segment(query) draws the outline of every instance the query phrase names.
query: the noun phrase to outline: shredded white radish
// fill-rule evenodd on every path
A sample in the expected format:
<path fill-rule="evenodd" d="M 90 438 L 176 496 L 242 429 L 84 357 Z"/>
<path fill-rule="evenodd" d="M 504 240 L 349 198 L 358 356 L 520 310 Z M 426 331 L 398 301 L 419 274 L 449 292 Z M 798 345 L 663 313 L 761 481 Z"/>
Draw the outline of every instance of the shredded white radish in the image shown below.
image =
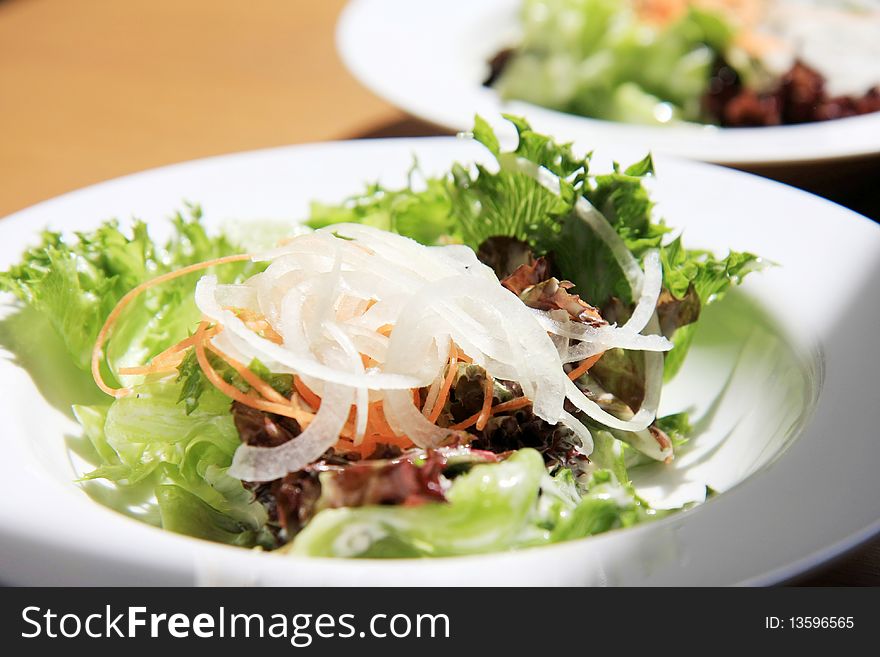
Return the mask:
<path fill-rule="evenodd" d="M 653 335 L 640 337 L 659 338 L 660 329 L 655 307 L 662 287 L 662 269 L 658 253 L 652 251 L 647 254 L 644 273 L 627 246 L 607 219 L 583 196 L 579 194 L 573 211 L 606 245 L 626 278 L 634 298 L 638 298 L 637 306 L 627 324 L 616 331 L 616 327 L 601 327 L 595 331 L 616 332 L 618 337 L 628 334 L 631 338 L 646 327 Z M 640 408 L 633 418 L 624 421 L 605 412 L 582 394 L 573 383 L 568 387 L 567 398 L 590 417 L 612 428 L 632 432 L 642 432 L 654 421 L 659 403 L 663 374 L 663 355 L 655 352 L 670 350 L 673 346 L 666 340 L 664 348 L 656 350 L 645 350 L 645 396 Z M 526 159 L 512 154 L 505 154 L 498 159 L 502 167 L 522 172 L 530 176 L 549 191 L 558 195 L 561 191 L 561 181 L 553 172 Z"/>
<path fill-rule="evenodd" d="M 229 470 L 230 475 L 245 481 L 269 481 L 280 478 L 291 472 L 300 470 L 320 457 L 325 451 L 336 443 L 347 419 L 353 398 L 353 390 L 346 386 L 328 384 L 324 386 L 321 405 L 314 419 L 297 438 L 276 447 L 258 447 L 243 445 L 237 449 Z"/>
<path fill-rule="evenodd" d="M 640 431 L 653 422 L 662 374 L 662 353 L 672 347 L 662 336 L 641 334 L 642 329 L 656 330 L 654 311 L 663 278 L 657 253 L 646 256 L 644 276 L 638 266 L 638 300 L 631 319 L 623 327 L 593 327 L 569 320 L 565 313 L 533 310 L 500 284 L 491 269 L 479 262 L 472 250 L 462 246 L 426 247 L 407 238 L 366 226 L 342 224 L 295 237 L 285 245 L 254 257 L 269 264 L 264 272 L 239 285 L 218 285 L 214 276 L 203 276 L 196 288 L 196 303 L 203 314 L 226 329 L 212 339 L 223 351 L 246 363 L 257 358 L 273 371 L 295 373 L 322 399 L 319 411 L 302 435 L 277 448 L 240 447 L 229 472 L 244 480 L 267 481 L 304 467 L 337 441 L 354 406 L 354 443 L 359 444 L 367 431 L 369 403 L 380 400 L 389 428 L 422 448 L 447 444 L 452 433 L 427 419 L 438 399 L 446 367 L 455 348 L 496 379 L 517 381 L 538 417 L 573 429 L 585 454 L 593 450 L 591 433 L 581 421 L 562 409 L 566 398 L 595 421 L 615 430 Z M 632 418 L 613 417 L 585 396 L 568 377 L 562 365 L 617 347 L 646 350 L 647 386 L 645 402 Z M 257 311 L 281 340 L 280 344 L 258 334 L 237 315 L 240 310 Z M 412 391 L 430 387 L 423 409 L 416 405 Z"/>
<path fill-rule="evenodd" d="M 419 447 L 428 447 L 441 445 L 451 432 L 428 421 L 420 411 L 413 403 L 412 395 L 404 391 L 387 391 L 384 396 L 383 406 L 388 423 L 398 434 L 406 436 Z"/>
<path fill-rule="evenodd" d="M 621 329 L 628 330 L 634 333 L 640 333 L 647 325 L 655 313 L 657 304 L 662 288 L 662 272 L 659 254 L 656 250 L 651 250 L 645 255 L 644 262 L 645 272 L 640 296 L 636 306 L 631 316 Z"/>
<path fill-rule="evenodd" d="M 351 338 L 334 322 L 326 322 L 324 326 L 329 336 L 340 345 L 351 363 L 352 370 L 358 374 L 364 374 L 364 367 L 362 359 Z M 363 440 L 367 428 L 369 399 L 367 387 L 357 387 L 355 398 L 356 414 L 354 444 L 359 446 Z"/>

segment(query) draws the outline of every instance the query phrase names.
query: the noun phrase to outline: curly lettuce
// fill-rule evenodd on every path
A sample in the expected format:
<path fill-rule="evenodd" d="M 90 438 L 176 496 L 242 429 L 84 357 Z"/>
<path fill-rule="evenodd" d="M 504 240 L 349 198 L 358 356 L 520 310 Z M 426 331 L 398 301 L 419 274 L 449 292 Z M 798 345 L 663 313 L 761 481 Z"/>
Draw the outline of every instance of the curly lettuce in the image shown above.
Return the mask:
<path fill-rule="evenodd" d="M 101 326 L 123 295 L 140 283 L 190 264 L 240 252 L 226 236 L 209 236 L 201 220 L 202 212 L 198 205 L 189 205 L 186 213 L 177 212 L 172 218 L 173 235 L 163 246 L 154 242 L 144 222 L 135 220 L 128 235 L 121 230 L 118 221 L 110 220 L 91 232 L 76 232 L 74 240 L 68 240 L 59 232 L 44 230 L 41 243 L 25 252 L 21 262 L 0 273 L 0 291 L 8 291 L 49 321 L 65 345 L 74 363 L 83 370 L 88 369 L 92 349 Z M 127 311 L 115 328 L 114 339 L 108 349 L 107 361 L 113 373 L 122 367 L 143 363 L 164 348 L 185 337 L 200 317 L 191 293 L 200 274 L 195 273 L 145 291 Z M 231 280 L 254 268 L 249 264 L 230 264 L 216 272 L 223 280 Z"/>
<path fill-rule="evenodd" d="M 574 283 L 576 293 L 607 315 L 614 309 L 619 315 L 613 318 L 622 324 L 634 299 L 632 289 L 606 244 L 572 210 L 580 195 L 602 213 L 638 261 L 650 249 L 659 249 L 663 266 L 664 307 L 659 309 L 664 333 L 676 346 L 667 356 L 665 370 L 667 381 L 680 369 L 690 345 L 701 307 L 721 299 L 729 287 L 739 284 L 746 275 L 764 265 L 755 254 L 733 251 L 720 258 L 705 250 L 687 249 L 661 218 L 657 219 L 646 181 L 656 173 L 651 155 L 626 167 L 615 164 L 611 173 L 593 173 L 589 156 L 576 156 L 571 146 L 534 131 L 522 117 L 504 115 L 516 127 L 517 143 L 511 150 L 503 150 L 495 132 L 483 118 L 476 116 L 473 137 L 487 148 L 496 160 L 496 167 L 454 165 L 449 174 L 416 183 L 411 175 L 408 186 L 401 189 L 385 189 L 372 185 L 364 195 L 350 198 L 338 206 L 315 206 L 308 225 L 317 228 L 340 222 L 383 223 L 383 227 L 429 245 L 454 242 L 463 243 L 476 250 L 489 237 L 509 236 L 530 244 L 538 253 L 550 253 L 564 278 Z M 560 181 L 560 194 L 555 194 L 512 164 L 516 158 L 551 171 Z M 412 228 L 410 223 L 391 220 L 391 208 L 419 206 L 431 228 Z"/>
<path fill-rule="evenodd" d="M 266 510 L 242 484 L 226 472 L 241 441 L 229 410 L 229 399 L 213 388 L 205 391 L 198 409 L 188 414 L 185 407 L 177 402 L 181 392 L 177 384 L 162 381 L 138 385 L 132 394 L 115 400 L 110 406 L 77 406 L 73 408 L 86 434 L 103 460 L 103 464 L 84 476 L 82 480 L 104 479 L 125 488 L 147 481 L 153 486 L 163 527 L 180 533 L 241 545 L 272 544 L 271 538 L 263 529 L 268 518 Z"/>
<path fill-rule="evenodd" d="M 240 440 L 229 411 L 230 400 L 210 386 L 187 387 L 188 376 L 178 381 L 148 381 L 136 387 L 134 393 L 104 405 L 74 405 L 73 410 L 93 448 L 97 465 L 82 481 L 102 479 L 123 490 L 146 485 L 153 490 L 162 527 L 191 535 L 241 545 L 270 544 L 264 529 L 268 512 L 239 481 L 225 474 Z M 145 223 L 135 220 L 129 234 L 123 233 L 116 221 L 107 221 L 92 232 L 80 232 L 69 242 L 58 232 L 44 231 L 41 244 L 26 251 L 21 262 L 0 275 L 0 290 L 12 292 L 30 311 L 21 313 L 17 331 L 28 331 L 27 320 L 37 332 L 48 319 L 72 362 L 86 371 L 97 333 L 120 298 L 138 284 L 186 265 L 240 252 L 240 247 L 225 236 L 208 236 L 198 206 L 189 206 L 187 213 L 176 213 L 172 218 L 173 237 L 159 245 L 150 237 Z M 188 335 L 201 316 L 192 299 L 198 272 L 149 289 L 127 310 L 115 328 L 106 359 L 110 377 L 122 366 L 140 364 Z M 217 275 L 229 281 L 255 272 L 254 265 L 237 263 L 218 268 Z M 69 390 L 70 399 L 81 398 L 81 390 Z M 269 377 L 280 386 L 281 378 Z"/>

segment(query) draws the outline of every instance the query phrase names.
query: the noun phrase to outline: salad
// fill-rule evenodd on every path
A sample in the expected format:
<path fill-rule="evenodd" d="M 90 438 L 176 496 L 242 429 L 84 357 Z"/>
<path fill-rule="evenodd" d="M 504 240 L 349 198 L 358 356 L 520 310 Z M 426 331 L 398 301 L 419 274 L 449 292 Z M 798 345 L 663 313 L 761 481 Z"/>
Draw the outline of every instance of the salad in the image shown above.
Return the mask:
<path fill-rule="evenodd" d="M 524 0 L 521 11 L 522 37 L 517 47 L 500 52 L 492 61 L 489 83 L 506 99 L 517 99 L 566 112 L 613 121 L 661 125 L 684 120 L 733 127 L 782 125 L 819 121 L 880 111 L 880 4 L 875 0 L 629 0 Z"/>
<path fill-rule="evenodd" d="M 445 175 L 425 178 L 414 166 L 407 187 L 392 190 L 375 185 L 337 205 L 314 204 L 307 224 L 268 249 L 248 253 L 228 235 L 209 236 L 197 205 L 173 218 L 174 237 L 165 244 L 154 242 L 141 221 L 126 232 L 114 221 L 70 239 L 51 231 L 0 278 L 0 288 L 15 294 L 33 323 L 50 322 L 67 355 L 107 395 L 101 404 L 82 404 L 83 389 L 71 390 L 72 409 L 91 445 L 96 466 L 81 479 L 104 482 L 120 497 L 146 491 L 135 515 L 169 531 L 243 547 L 328 557 L 422 557 L 472 554 L 550 544 L 648 521 L 665 513 L 651 508 L 635 492 L 628 472 L 643 463 L 670 462 L 691 433 L 687 415 L 656 416 L 663 382 L 676 375 L 687 353 L 701 310 L 762 264 L 752 253 L 729 252 L 724 258 L 689 248 L 656 218 L 645 182 L 654 172 L 651 158 L 604 173 L 592 172 L 589 158 L 532 130 L 525 120 L 508 116 L 520 135 L 515 149 L 503 150 L 488 124 L 477 116 L 472 135 L 495 157 L 493 166 L 455 165 Z"/>

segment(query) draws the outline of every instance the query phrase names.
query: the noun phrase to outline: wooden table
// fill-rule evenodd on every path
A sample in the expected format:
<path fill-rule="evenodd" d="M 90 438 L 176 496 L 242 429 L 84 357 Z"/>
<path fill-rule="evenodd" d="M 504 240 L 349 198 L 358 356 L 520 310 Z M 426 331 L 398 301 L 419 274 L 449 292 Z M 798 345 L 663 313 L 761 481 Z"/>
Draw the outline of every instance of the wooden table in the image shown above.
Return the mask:
<path fill-rule="evenodd" d="M 0 0 L 0 216 L 72 189 L 147 168 L 222 153 L 285 144 L 355 137 L 437 134 L 436 128 L 412 119 L 360 87 L 344 69 L 334 49 L 334 25 L 344 0 L 185 0 Z M 801 581 L 807 584 L 880 584 L 880 541 L 875 541 Z M 867 185 L 850 186 L 838 199 L 871 215 L 879 207 L 876 190 Z"/>
<path fill-rule="evenodd" d="M 0 216 L 66 191 L 145 168 L 222 153 L 284 144 L 346 138 L 404 118 L 403 114 L 360 87 L 344 69 L 334 50 L 334 25 L 344 0 L 256 0 L 252 3 L 227 0 L 0 0 Z"/>

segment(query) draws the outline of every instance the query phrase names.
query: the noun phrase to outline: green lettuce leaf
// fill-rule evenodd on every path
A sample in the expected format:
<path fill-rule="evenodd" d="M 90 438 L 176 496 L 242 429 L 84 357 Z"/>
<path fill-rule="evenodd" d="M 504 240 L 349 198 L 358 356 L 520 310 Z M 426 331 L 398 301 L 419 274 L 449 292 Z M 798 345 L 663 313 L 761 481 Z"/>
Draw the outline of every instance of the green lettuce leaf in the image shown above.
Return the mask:
<path fill-rule="evenodd" d="M 179 404 L 180 385 L 166 381 L 156 381 L 136 387 L 132 394 L 115 400 L 109 407 L 79 406 L 74 410 L 85 432 L 104 462 L 85 476 L 84 480 L 105 479 L 121 487 L 132 487 L 146 481 L 154 485 L 163 525 L 170 530 L 201 536 L 207 532 L 206 525 L 212 518 L 217 522 L 218 536 L 225 536 L 231 526 L 240 527 L 242 536 L 232 537 L 228 542 L 241 545 L 256 537 L 266 538 L 262 531 L 268 518 L 266 510 L 240 482 L 226 473 L 240 440 L 229 409 L 229 399 L 212 387 L 204 391 L 197 409 L 187 413 L 184 405 Z M 192 513 L 192 531 L 185 531 L 187 513 Z M 176 509 L 171 506 L 171 499 L 182 500 L 182 506 Z M 162 487 L 173 486 L 171 492 Z M 162 491 L 168 494 L 163 502 Z"/>
<path fill-rule="evenodd" d="M 376 184 L 369 185 L 363 193 L 349 198 L 341 204 L 333 205 L 315 202 L 311 204 L 310 218 L 306 221 L 306 225 L 315 229 L 339 223 L 358 223 L 398 233 L 426 244 L 437 243 L 442 237 L 456 232 L 451 213 L 450 200 L 445 180 L 436 178 L 424 179 L 415 163 L 408 176 L 408 185 L 400 190 L 391 190 Z"/>
<path fill-rule="evenodd" d="M 526 447 L 499 463 L 477 465 L 455 479 L 447 495 L 448 503 L 428 503 L 415 507 L 369 507 L 326 509 L 318 513 L 295 539 L 288 549 L 291 554 L 330 557 L 397 558 L 463 555 L 522 548 L 578 538 L 647 520 L 657 516 L 608 470 L 595 470 L 584 496 L 579 495 L 571 470 L 563 469 L 552 478 L 547 472 L 540 454 Z"/>
<path fill-rule="evenodd" d="M 541 456 L 534 450 L 522 449 L 502 463 L 475 466 L 467 473 L 456 478 L 447 495 L 448 503 L 426 504 L 415 507 L 371 507 L 327 509 L 317 514 L 294 540 L 290 552 L 302 555 L 382 558 L 388 557 L 435 556 L 481 553 L 509 549 L 523 530 L 536 499 L 541 481 L 546 472 Z"/>
<path fill-rule="evenodd" d="M 691 8 L 678 19 L 661 26 L 643 22 L 634 10 L 633 3 L 619 0 L 525 0 L 521 12 L 523 35 L 520 46 L 514 51 L 494 85 L 504 98 L 514 98 L 571 113 L 617 121 L 653 124 L 662 124 L 674 120 L 705 120 L 701 98 L 708 88 L 713 60 L 727 50 L 732 40 L 733 29 L 720 14 L 704 9 Z"/>
<path fill-rule="evenodd" d="M 656 418 L 655 425 L 667 435 L 672 442 L 674 447 L 677 448 L 687 442 L 692 433 L 693 429 L 690 420 L 690 415 L 687 411 Z"/>
<path fill-rule="evenodd" d="M 627 444 L 617 439 L 609 432 L 605 430 L 593 431 L 594 449 L 589 458 L 597 467 L 611 472 L 620 484 L 630 484 L 630 479 L 627 471 L 626 456 Z"/>
<path fill-rule="evenodd" d="M 181 384 L 178 402 L 184 403 L 187 415 L 191 414 L 198 408 L 200 399 L 203 393 L 208 390 L 216 390 L 209 381 L 198 363 L 197 356 L 194 350 L 189 350 L 178 367 L 178 376 L 176 381 Z M 293 376 L 289 374 L 279 374 L 273 373 L 257 359 L 253 359 L 247 367 L 265 381 L 280 394 L 285 397 L 290 397 L 293 385 Z M 224 360 L 207 350 L 206 355 L 210 363 L 224 381 L 244 393 L 250 392 L 251 388 L 250 384 L 233 368 Z"/>
<path fill-rule="evenodd" d="M 135 220 L 129 235 L 122 232 L 116 220 L 106 222 L 94 231 L 76 233 L 75 240 L 67 240 L 60 232 L 44 231 L 40 245 L 27 251 L 19 264 L 0 274 L 0 289 L 11 292 L 51 322 L 78 368 L 88 369 L 92 348 L 101 326 L 123 295 L 142 282 L 190 264 L 240 252 L 239 248 L 223 236 L 209 237 L 201 222 L 201 209 L 190 205 L 187 214 L 177 213 L 171 218 L 174 234 L 162 247 L 150 238 L 145 223 Z M 127 309 L 114 329 L 114 335 L 107 348 L 107 361 L 114 372 L 121 367 L 141 364 L 166 347 L 185 337 L 200 317 L 193 300 L 193 288 L 201 272 L 179 278 L 147 290 Z M 249 263 L 235 263 L 218 268 L 217 275 L 226 281 L 257 270 Z"/>
<path fill-rule="evenodd" d="M 244 547 L 252 547 L 256 545 L 271 546 L 274 540 L 266 529 L 256 530 L 236 521 L 229 516 L 219 512 L 183 487 L 172 484 L 163 484 L 156 487 L 156 496 L 163 529 L 211 541 Z"/>

